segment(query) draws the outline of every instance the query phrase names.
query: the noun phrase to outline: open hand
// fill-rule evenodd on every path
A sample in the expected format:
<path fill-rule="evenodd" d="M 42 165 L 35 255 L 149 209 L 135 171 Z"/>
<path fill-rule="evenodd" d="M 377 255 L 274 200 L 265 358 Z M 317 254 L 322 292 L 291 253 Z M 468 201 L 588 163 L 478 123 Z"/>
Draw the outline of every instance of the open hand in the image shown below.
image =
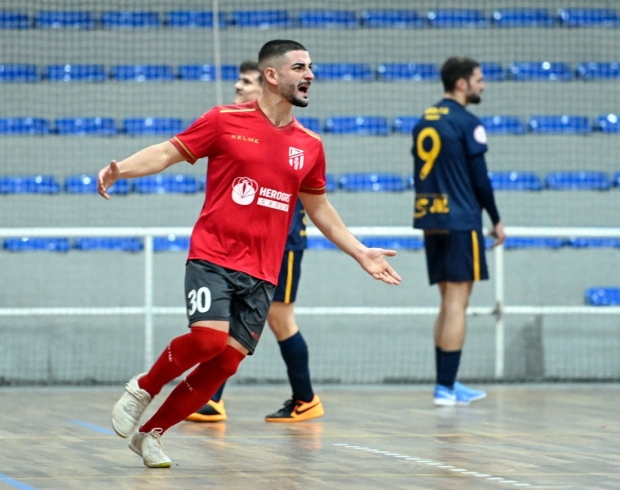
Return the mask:
<path fill-rule="evenodd" d="M 106 199 L 109 200 L 109 196 L 107 190 L 119 179 L 120 175 L 120 170 L 116 161 L 112 160 L 110 164 L 102 169 L 98 174 L 97 183 L 97 190 L 99 194 Z"/>
<path fill-rule="evenodd" d="M 397 252 L 393 250 L 388 250 L 377 248 L 368 248 L 359 259 L 360 265 L 374 278 L 382 281 L 388 284 L 397 285 L 402 281 L 401 277 L 396 273 L 385 259 L 385 257 L 395 256 Z"/>

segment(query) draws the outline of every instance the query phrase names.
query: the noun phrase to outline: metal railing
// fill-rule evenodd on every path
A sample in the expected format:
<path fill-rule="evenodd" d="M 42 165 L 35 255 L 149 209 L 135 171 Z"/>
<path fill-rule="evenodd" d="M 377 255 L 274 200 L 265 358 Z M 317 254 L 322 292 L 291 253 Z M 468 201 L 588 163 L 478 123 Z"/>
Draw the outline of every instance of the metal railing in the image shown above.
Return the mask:
<path fill-rule="evenodd" d="M 154 304 L 153 283 L 153 242 L 155 236 L 190 236 L 192 228 L 159 227 L 137 228 L 0 228 L 0 238 L 21 237 L 142 237 L 144 241 L 144 302 L 142 306 L 128 307 L 56 307 L 0 308 L 0 317 L 21 316 L 85 315 L 90 316 L 121 315 L 142 315 L 144 319 L 144 332 L 145 346 L 144 357 L 145 369 L 149 370 L 154 360 L 153 337 L 153 320 L 155 315 L 174 315 L 185 314 L 185 307 L 159 307 Z M 486 315 L 495 317 L 495 378 L 503 379 L 505 354 L 504 346 L 505 332 L 505 315 L 564 315 L 568 314 L 607 315 L 620 315 L 620 307 L 506 305 L 504 291 L 505 276 L 504 269 L 504 247 L 500 246 L 494 249 L 494 306 L 468 307 L 467 314 L 478 316 Z M 439 307 L 296 307 L 296 315 L 438 315 Z M 590 237 L 595 238 L 620 238 L 620 228 L 513 227 L 507 227 L 506 232 L 509 237 L 545 237 L 568 238 Z M 350 227 L 351 232 L 358 237 L 396 236 L 409 237 L 422 237 L 421 231 L 406 227 Z M 316 228 L 308 228 L 308 237 L 323 236 Z"/>

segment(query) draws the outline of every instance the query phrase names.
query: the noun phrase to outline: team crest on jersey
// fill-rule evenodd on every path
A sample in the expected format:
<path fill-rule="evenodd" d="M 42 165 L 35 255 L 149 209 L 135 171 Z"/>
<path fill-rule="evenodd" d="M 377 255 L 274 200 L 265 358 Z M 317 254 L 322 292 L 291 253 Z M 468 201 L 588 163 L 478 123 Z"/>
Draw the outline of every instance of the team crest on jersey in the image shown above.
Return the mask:
<path fill-rule="evenodd" d="M 232 198 L 235 203 L 242 205 L 248 205 L 252 203 L 258 190 L 258 185 L 256 181 L 246 177 L 238 177 L 233 181 L 232 190 Z"/>
<path fill-rule="evenodd" d="M 293 147 L 289 147 L 289 165 L 295 169 L 293 170 L 299 170 L 303 167 L 304 161 L 304 151 Z"/>

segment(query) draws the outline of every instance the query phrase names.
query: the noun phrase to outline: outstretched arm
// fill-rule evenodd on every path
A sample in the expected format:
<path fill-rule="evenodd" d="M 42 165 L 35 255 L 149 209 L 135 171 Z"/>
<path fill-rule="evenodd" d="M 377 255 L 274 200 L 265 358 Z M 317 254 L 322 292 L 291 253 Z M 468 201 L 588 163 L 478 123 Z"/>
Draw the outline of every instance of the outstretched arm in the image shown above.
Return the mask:
<path fill-rule="evenodd" d="M 396 251 L 377 248 L 369 248 L 363 245 L 348 229 L 332 205 L 324 194 L 318 195 L 306 193 L 300 193 L 300 198 L 308 215 L 314 224 L 325 236 L 342 250 L 353 258 L 374 278 L 390 284 L 397 285 L 401 282 L 401 278 L 392 268 L 385 259 L 386 256 L 396 256 Z"/>
<path fill-rule="evenodd" d="M 166 141 L 161 143 L 145 148 L 125 159 L 120 162 L 112 161 L 109 165 L 103 168 L 98 175 L 97 189 L 99 194 L 106 199 L 110 199 L 107 191 L 119 178 L 132 178 L 155 174 L 160 172 L 172 165 L 185 160 L 185 158 L 172 143 Z"/>

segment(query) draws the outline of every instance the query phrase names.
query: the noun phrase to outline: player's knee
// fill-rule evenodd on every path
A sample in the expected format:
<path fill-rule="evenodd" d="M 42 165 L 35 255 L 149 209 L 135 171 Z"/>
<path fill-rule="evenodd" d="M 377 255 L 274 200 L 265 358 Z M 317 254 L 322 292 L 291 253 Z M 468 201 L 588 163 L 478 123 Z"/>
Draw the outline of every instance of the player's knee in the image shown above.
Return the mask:
<path fill-rule="evenodd" d="M 219 354 L 224 351 L 227 345 L 228 337 L 228 333 L 221 331 L 203 327 L 193 327 L 191 329 L 194 342 L 194 347 L 199 356 L 206 358 L 211 358 Z"/>

